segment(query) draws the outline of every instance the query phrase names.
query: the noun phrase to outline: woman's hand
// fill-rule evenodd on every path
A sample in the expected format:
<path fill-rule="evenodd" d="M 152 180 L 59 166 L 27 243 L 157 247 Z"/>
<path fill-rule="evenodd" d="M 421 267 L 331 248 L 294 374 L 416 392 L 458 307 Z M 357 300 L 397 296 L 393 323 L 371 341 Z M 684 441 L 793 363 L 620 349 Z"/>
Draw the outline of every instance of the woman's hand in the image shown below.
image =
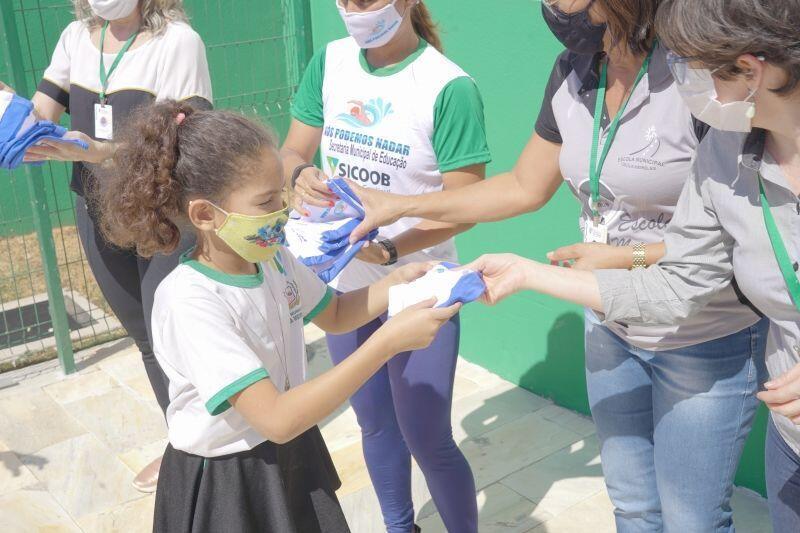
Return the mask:
<path fill-rule="evenodd" d="M 615 246 L 597 243 L 579 243 L 560 248 L 547 254 L 548 259 L 554 264 L 581 270 L 612 269 L 628 269 L 632 267 L 633 257 L 632 248 Z"/>
<path fill-rule="evenodd" d="M 390 258 L 389 252 L 380 244 L 374 241 L 370 241 L 365 244 L 356 256 L 357 259 L 371 264 L 384 265 Z"/>
<path fill-rule="evenodd" d="M 507 297 L 527 288 L 527 282 L 531 267 L 534 263 L 529 260 L 513 254 L 492 254 L 483 256 L 462 268 L 470 269 L 481 273 L 487 288 L 486 292 L 482 298 L 487 305 L 495 305 Z"/>
<path fill-rule="evenodd" d="M 15 90 L 6 84 L 4 82 L 0 81 L 0 91 L 4 91 L 8 92 L 15 93 Z"/>
<path fill-rule="evenodd" d="M 365 213 L 364 221 L 352 231 L 349 242 L 354 243 L 365 237 L 371 230 L 391 225 L 405 215 L 405 203 L 409 197 L 362 187 L 350 182 L 349 184 L 363 206 Z"/>
<path fill-rule="evenodd" d="M 432 308 L 436 301 L 435 297 L 407 309 L 393 317 L 376 332 L 380 339 L 390 347 L 390 351 L 393 355 L 399 353 L 427 348 L 433 341 L 442 326 L 458 313 L 461 307 L 460 303 L 444 308 Z"/>
<path fill-rule="evenodd" d="M 100 164 L 113 157 L 115 145 L 109 142 L 96 141 L 82 132 L 71 131 L 64 134 L 64 139 L 75 139 L 85 141 L 88 145 L 87 151 L 72 143 L 68 143 L 51 140 L 42 141 L 41 144 L 32 146 L 25 152 L 24 162 L 59 161 L 65 161 L 69 162 L 80 161 L 96 164 Z"/>
<path fill-rule="evenodd" d="M 758 398 L 765 403 L 770 410 L 786 417 L 796 424 L 800 426 L 800 364 L 778 378 L 768 382 L 765 385 L 767 390 L 758 393 Z"/>
<path fill-rule="evenodd" d="M 326 179 L 325 175 L 318 169 L 314 167 L 310 167 L 303 170 L 299 175 L 294 185 L 294 208 L 304 216 L 308 214 L 302 205 L 306 204 L 321 207 L 332 207 L 336 201 L 337 197 L 325 183 Z"/>

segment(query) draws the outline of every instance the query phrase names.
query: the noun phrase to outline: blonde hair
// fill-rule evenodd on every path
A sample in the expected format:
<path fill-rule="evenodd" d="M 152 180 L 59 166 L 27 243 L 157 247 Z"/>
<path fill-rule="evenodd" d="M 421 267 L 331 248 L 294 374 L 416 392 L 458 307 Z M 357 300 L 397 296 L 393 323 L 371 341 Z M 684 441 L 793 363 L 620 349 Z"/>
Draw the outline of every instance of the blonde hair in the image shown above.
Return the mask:
<path fill-rule="evenodd" d="M 183 0 L 140 0 L 140 7 L 142 19 L 141 31 L 146 31 L 156 35 L 162 33 L 170 22 L 189 22 L 184 8 Z M 102 26 L 103 20 L 95 15 L 91 9 L 87 0 L 72 0 L 74 8 L 76 19 L 84 22 L 90 30 Z"/>

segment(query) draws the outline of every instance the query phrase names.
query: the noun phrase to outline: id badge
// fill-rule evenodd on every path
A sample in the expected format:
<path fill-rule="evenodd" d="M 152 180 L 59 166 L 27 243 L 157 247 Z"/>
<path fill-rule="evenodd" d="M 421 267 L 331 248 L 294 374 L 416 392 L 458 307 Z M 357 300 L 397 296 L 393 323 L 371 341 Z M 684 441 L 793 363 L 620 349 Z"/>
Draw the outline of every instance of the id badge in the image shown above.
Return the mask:
<path fill-rule="evenodd" d="M 105 140 L 113 140 L 113 115 L 112 106 L 98 103 L 94 105 L 95 127 L 95 138 Z"/>
<path fill-rule="evenodd" d="M 588 219 L 585 223 L 584 243 L 593 243 L 608 244 L 608 226 L 599 222 L 595 223 L 594 219 Z"/>

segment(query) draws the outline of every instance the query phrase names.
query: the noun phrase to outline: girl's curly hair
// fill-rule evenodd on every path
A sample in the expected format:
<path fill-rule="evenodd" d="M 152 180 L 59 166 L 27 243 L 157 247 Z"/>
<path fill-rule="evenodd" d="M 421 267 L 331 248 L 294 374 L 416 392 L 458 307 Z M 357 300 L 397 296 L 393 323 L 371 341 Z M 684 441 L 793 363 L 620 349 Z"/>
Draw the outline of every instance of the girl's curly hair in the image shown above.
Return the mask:
<path fill-rule="evenodd" d="M 203 198 L 219 202 L 248 165 L 258 164 L 266 149 L 278 152 L 275 135 L 262 125 L 233 112 L 213 110 L 201 111 L 184 102 L 164 101 L 139 110 L 121 131 L 112 164 L 100 170 L 90 194 L 94 210 L 100 214 L 100 229 L 108 241 L 122 248 L 133 248 L 143 257 L 174 251 L 179 244 L 182 226 L 186 224 L 185 211 L 191 198 Z"/>

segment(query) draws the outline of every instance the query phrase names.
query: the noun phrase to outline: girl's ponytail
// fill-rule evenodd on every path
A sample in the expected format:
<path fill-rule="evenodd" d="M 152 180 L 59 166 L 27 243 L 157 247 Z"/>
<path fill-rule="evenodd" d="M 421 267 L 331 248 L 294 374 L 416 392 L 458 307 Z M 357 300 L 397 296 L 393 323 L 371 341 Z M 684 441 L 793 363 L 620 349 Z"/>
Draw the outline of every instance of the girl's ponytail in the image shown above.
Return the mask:
<path fill-rule="evenodd" d="M 96 211 L 100 213 L 100 228 L 107 240 L 121 248 L 135 248 L 138 254 L 144 257 L 150 257 L 157 253 L 170 253 L 176 249 L 180 241 L 180 230 L 176 223 L 182 213 L 183 186 L 176 177 L 175 168 L 178 162 L 180 129 L 185 127 L 195 110 L 186 103 L 170 101 L 153 105 L 139 111 L 122 133 L 111 167 L 100 172 L 93 193 Z"/>
<path fill-rule="evenodd" d="M 411 19 L 413 27 L 418 36 L 422 38 L 441 52 L 443 52 L 443 47 L 439 36 L 438 25 L 433 20 L 427 7 L 421 1 L 414 7 L 411 15 Z"/>

